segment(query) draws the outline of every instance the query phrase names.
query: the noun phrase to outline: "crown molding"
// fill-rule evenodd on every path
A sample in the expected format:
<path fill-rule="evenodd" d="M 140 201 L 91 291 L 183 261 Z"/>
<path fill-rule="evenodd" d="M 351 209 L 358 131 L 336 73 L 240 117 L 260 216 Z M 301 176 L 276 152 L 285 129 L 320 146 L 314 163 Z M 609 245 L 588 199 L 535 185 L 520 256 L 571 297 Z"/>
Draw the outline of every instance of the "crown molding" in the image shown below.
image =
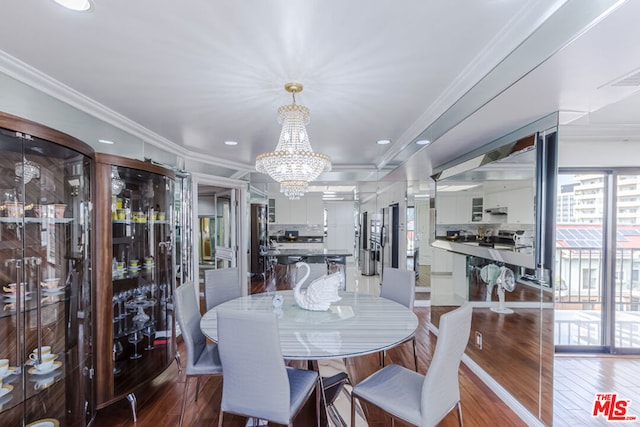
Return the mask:
<path fill-rule="evenodd" d="M 0 71 L 12 78 L 41 92 L 69 105 L 100 120 L 139 138 L 146 143 L 151 144 L 178 156 L 197 162 L 207 163 L 217 166 L 235 170 L 245 173 L 254 169 L 253 164 L 224 160 L 207 154 L 193 152 L 174 142 L 142 126 L 136 122 L 109 108 L 25 63 L 5 52 L 0 49 Z"/>

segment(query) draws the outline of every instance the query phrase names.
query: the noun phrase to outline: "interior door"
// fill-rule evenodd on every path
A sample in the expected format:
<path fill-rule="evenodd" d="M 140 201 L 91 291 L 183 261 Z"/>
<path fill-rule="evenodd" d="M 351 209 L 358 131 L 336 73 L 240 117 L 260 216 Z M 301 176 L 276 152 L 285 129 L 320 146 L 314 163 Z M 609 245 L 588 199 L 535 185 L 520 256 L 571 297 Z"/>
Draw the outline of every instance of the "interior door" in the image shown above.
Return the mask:
<path fill-rule="evenodd" d="M 237 235 L 238 213 L 237 190 L 231 189 L 228 194 L 216 196 L 216 214 L 215 235 L 215 262 L 216 268 L 229 268 L 237 266 Z"/>

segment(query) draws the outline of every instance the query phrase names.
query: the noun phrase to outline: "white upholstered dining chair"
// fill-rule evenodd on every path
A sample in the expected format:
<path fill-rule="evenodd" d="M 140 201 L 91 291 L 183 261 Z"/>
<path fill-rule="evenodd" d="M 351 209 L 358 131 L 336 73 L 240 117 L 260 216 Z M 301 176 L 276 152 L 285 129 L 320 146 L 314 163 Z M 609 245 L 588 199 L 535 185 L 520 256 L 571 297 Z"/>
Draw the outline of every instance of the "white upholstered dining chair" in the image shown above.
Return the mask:
<path fill-rule="evenodd" d="M 380 296 L 391 300 L 403 305 L 409 309 L 413 310 L 415 298 L 415 273 L 410 270 L 401 270 L 397 268 L 387 267 L 384 270 Z M 417 373 L 418 369 L 416 346 L 415 337 L 413 335 L 403 342 L 411 341 L 413 346 L 414 365 Z M 386 349 L 381 352 L 381 364 L 384 368 L 386 356 Z"/>
<path fill-rule="evenodd" d="M 318 372 L 286 367 L 281 352 L 276 317 L 274 313 L 262 313 L 219 309 L 217 313 L 217 322 L 220 358 L 224 372 L 222 399 L 219 417 L 219 426 L 222 427 L 224 414 L 229 413 L 265 420 L 280 424 L 292 426 L 293 420 L 315 389 L 316 393 L 316 402 L 317 424 L 320 425 L 320 393 Z"/>
<path fill-rule="evenodd" d="M 200 328 L 200 314 L 193 282 L 182 284 L 177 288 L 174 295 L 176 316 L 186 348 L 186 375 L 180 419 L 180 426 L 182 426 L 186 402 L 189 380 L 193 376 L 197 377 L 195 400 L 197 401 L 201 375 L 221 375 L 222 371 L 217 344 L 207 344 L 206 338 Z"/>
<path fill-rule="evenodd" d="M 353 387 L 351 403 L 351 425 L 355 425 L 355 417 L 356 399 L 373 404 L 392 416 L 420 427 L 433 427 L 444 418 L 453 408 L 457 409 L 459 426 L 463 426 L 459 387 L 459 365 L 469 337 L 472 313 L 472 306 L 468 303 L 442 316 L 441 315 L 435 353 L 425 376 L 395 364 L 384 367 Z"/>
<path fill-rule="evenodd" d="M 238 297 L 242 296 L 242 290 L 238 268 L 223 268 L 221 269 L 211 269 L 205 271 L 205 306 L 207 311 L 216 306 L 222 303 Z"/>

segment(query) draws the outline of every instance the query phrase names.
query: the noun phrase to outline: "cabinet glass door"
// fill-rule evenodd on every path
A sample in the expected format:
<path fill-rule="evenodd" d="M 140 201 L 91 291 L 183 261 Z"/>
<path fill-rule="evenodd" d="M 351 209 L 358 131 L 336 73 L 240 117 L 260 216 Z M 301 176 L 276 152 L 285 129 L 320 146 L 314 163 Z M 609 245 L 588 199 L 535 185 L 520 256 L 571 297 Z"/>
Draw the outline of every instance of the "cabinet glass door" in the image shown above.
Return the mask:
<path fill-rule="evenodd" d="M 172 240 L 174 206 L 172 198 L 174 181 L 167 177 L 146 171 L 116 166 L 112 166 L 112 247 L 113 357 L 114 395 L 118 396 L 126 393 L 137 385 L 156 375 L 168 364 L 173 356 L 173 317 L 171 307 L 172 293 L 175 285 L 174 264 L 174 246 Z"/>
<path fill-rule="evenodd" d="M 89 158 L 69 148 L 33 137 L 2 129 L 0 133 L 0 189 L 0 279 L 2 286 L 2 307 L 0 313 L 0 376 L 2 383 L 0 390 L 0 418 L 2 425 L 25 425 L 44 419 L 56 421 L 65 426 L 84 426 L 92 416 L 92 389 L 89 373 L 92 366 L 90 340 L 91 327 L 90 225 L 90 176 L 91 164 Z"/>

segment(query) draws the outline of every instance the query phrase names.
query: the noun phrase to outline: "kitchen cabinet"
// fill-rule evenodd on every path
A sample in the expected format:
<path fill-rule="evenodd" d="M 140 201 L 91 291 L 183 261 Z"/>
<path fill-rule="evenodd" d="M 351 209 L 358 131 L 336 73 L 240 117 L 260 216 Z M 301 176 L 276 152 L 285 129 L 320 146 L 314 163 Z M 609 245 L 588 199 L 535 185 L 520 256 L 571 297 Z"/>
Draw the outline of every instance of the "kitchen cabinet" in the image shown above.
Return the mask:
<path fill-rule="evenodd" d="M 437 214 L 439 224 L 467 224 L 471 222 L 472 202 L 471 196 L 467 195 L 439 195 L 436 201 L 436 216 Z"/>
<path fill-rule="evenodd" d="M 532 186 L 522 186 L 517 188 L 507 187 L 503 190 L 486 193 L 484 199 L 485 205 L 485 209 L 500 208 L 507 208 L 506 222 L 510 224 L 534 224 L 534 192 Z M 493 215 L 485 213 L 485 222 L 497 222 Z"/>
<path fill-rule="evenodd" d="M 507 197 L 508 214 L 507 221 L 512 224 L 526 224 L 530 225 L 534 224 L 535 211 L 534 204 L 534 192 L 532 187 L 522 187 L 508 192 Z"/>
<path fill-rule="evenodd" d="M 54 420 L 62 426 L 84 426 L 89 424 L 95 415 L 92 396 L 93 349 L 92 344 L 92 279 L 91 272 L 93 235 L 92 226 L 92 166 L 93 150 L 87 145 L 69 136 L 35 123 L 0 112 L 0 198 L 0 278 L 3 293 L 0 314 L 0 359 L 8 360 L 8 368 L 0 369 L 0 424 L 4 426 L 24 426 L 45 419 Z"/>
<path fill-rule="evenodd" d="M 100 327 L 96 331 L 96 401 L 98 409 L 108 405 L 126 396 L 131 403 L 135 415 L 135 392 L 146 386 L 172 362 L 176 353 L 173 303 L 175 254 L 174 221 L 175 176 L 173 172 L 147 162 L 96 153 L 96 226 L 100 256 L 96 261 L 96 278 L 99 284 L 96 294 L 97 305 L 96 322 Z"/>
<path fill-rule="evenodd" d="M 321 194 L 310 193 L 297 200 L 290 200 L 284 196 L 279 194 L 273 197 L 275 208 L 275 222 L 281 224 L 324 224 L 324 203 Z"/>

